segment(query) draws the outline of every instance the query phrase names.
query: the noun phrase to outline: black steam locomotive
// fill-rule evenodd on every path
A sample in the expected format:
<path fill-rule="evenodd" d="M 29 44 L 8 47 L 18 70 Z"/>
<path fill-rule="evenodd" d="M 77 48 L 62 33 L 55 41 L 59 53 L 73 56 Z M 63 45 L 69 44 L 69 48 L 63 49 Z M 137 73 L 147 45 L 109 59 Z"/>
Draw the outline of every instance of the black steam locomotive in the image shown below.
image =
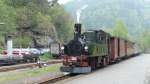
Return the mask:
<path fill-rule="evenodd" d="M 74 39 L 69 42 L 68 44 L 61 47 L 62 52 L 61 55 L 63 58 L 63 67 L 62 65 L 61 70 L 62 72 L 77 73 L 88 73 L 102 66 L 105 66 L 120 59 L 129 57 L 138 53 L 139 53 L 139 51 L 137 52 L 134 46 L 136 44 L 128 40 L 119 38 L 118 37 L 114 37 L 107 33 L 102 30 L 92 30 L 85 32 L 81 34 L 81 24 L 75 24 L 75 26 Z"/>

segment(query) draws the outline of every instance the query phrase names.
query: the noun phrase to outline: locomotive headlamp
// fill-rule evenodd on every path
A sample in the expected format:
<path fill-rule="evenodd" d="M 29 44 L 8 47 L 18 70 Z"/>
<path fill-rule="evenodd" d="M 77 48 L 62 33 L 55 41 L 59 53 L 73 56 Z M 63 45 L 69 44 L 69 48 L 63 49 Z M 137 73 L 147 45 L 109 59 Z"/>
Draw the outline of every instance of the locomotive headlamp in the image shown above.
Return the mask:
<path fill-rule="evenodd" d="M 62 45 L 61 50 L 64 50 L 64 46 L 63 47 Z"/>
<path fill-rule="evenodd" d="M 75 57 L 71 57 L 72 62 L 73 61 L 76 61 L 78 59 Z"/>
<path fill-rule="evenodd" d="M 85 46 L 84 49 L 87 50 L 88 50 L 88 46 Z"/>

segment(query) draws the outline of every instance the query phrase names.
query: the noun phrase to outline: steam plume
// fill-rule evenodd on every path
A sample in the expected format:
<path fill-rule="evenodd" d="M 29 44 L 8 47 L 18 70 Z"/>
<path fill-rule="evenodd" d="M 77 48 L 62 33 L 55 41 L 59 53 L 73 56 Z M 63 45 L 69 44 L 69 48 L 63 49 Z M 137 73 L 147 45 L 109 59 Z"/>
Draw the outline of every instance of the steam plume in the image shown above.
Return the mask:
<path fill-rule="evenodd" d="M 77 23 L 80 23 L 80 19 L 82 11 L 89 6 L 87 5 L 83 5 L 82 7 L 78 9 L 76 13 L 77 19 Z"/>

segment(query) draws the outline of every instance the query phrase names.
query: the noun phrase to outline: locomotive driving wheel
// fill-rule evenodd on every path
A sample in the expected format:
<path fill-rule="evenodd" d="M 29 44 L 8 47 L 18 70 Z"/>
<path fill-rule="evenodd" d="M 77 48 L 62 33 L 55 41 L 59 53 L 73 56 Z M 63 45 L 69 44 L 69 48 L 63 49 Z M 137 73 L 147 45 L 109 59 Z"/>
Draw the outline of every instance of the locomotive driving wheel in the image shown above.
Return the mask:
<path fill-rule="evenodd" d="M 93 71 L 94 70 L 96 69 L 96 61 L 94 57 L 93 58 L 91 57 L 89 61 L 90 63 L 90 65 Z"/>

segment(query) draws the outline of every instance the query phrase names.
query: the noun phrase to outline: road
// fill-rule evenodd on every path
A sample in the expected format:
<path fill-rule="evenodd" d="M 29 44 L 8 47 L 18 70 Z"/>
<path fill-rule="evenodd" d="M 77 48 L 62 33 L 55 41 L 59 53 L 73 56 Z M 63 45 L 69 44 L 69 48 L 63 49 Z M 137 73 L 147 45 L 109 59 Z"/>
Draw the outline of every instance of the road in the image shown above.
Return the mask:
<path fill-rule="evenodd" d="M 142 54 L 142 55 L 128 59 L 116 64 L 108 66 L 108 67 L 100 69 L 100 70 L 94 72 L 87 75 L 84 75 L 80 77 L 77 77 L 73 79 L 69 80 L 65 80 L 58 83 L 59 84 L 150 84 L 150 54 Z"/>

